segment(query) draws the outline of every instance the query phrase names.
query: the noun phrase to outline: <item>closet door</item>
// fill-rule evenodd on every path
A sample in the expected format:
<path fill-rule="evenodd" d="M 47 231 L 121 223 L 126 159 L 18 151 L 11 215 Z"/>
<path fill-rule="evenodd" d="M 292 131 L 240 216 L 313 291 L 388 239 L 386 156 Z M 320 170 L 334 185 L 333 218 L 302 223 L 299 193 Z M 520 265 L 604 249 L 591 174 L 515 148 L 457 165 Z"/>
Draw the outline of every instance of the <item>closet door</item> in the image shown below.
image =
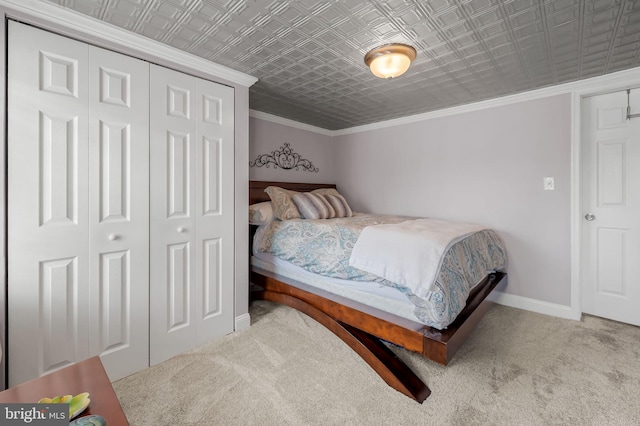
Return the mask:
<path fill-rule="evenodd" d="M 99 354 L 111 380 L 119 379 L 147 367 L 149 363 L 148 331 L 149 323 L 148 299 L 149 295 L 149 89 L 148 81 L 149 63 L 140 60 L 91 46 L 89 50 L 89 224 L 91 260 L 90 351 L 92 355 Z"/>
<path fill-rule="evenodd" d="M 101 355 L 111 380 L 148 366 L 148 64 L 34 28 L 9 22 L 8 113 L 8 246 L 9 384 L 14 385 L 95 355 Z"/>
<path fill-rule="evenodd" d="M 8 305 L 9 327 L 8 338 L 9 386 L 14 385 L 66 366 L 89 356 L 89 275 L 90 261 L 88 223 L 88 146 L 86 142 L 88 135 L 88 47 L 84 44 L 19 24 L 10 21 L 9 30 L 8 109 Z"/>
<path fill-rule="evenodd" d="M 155 364 L 204 342 L 233 331 L 233 229 L 234 225 L 233 206 L 233 89 L 160 67 L 151 65 L 151 88 L 151 224 L 150 363 Z"/>

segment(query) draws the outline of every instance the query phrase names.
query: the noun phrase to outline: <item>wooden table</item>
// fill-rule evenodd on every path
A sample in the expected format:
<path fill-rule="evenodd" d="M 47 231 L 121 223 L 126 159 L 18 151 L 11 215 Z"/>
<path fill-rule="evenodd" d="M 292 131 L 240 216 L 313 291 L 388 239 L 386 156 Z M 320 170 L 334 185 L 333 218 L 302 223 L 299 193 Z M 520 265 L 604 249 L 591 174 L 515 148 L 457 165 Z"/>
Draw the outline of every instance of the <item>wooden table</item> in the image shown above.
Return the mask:
<path fill-rule="evenodd" d="M 100 357 L 96 356 L 54 372 L 0 392 L 0 403 L 35 403 L 43 397 L 51 397 L 70 394 L 75 395 L 85 392 L 89 392 L 91 401 L 89 406 L 79 417 L 94 414 L 104 417 L 108 426 L 128 426 L 128 422 L 101 362 Z"/>

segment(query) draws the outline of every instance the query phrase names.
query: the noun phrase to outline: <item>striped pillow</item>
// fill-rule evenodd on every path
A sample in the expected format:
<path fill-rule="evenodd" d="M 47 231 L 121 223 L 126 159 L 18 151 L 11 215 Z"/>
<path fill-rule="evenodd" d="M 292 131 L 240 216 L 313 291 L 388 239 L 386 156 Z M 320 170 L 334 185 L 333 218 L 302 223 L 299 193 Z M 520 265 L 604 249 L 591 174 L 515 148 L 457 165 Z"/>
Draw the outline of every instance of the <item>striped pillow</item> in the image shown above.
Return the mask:
<path fill-rule="evenodd" d="M 352 212 L 345 199 L 340 194 L 334 195 L 328 195 L 310 192 L 305 193 L 296 193 L 292 198 L 302 217 L 306 219 L 326 219 L 340 217 L 348 217 L 352 216 Z"/>
<path fill-rule="evenodd" d="M 334 209 L 336 218 L 347 217 L 353 216 L 353 213 L 345 198 L 341 194 L 337 193 L 335 194 L 327 194 L 323 195 L 328 201 Z"/>

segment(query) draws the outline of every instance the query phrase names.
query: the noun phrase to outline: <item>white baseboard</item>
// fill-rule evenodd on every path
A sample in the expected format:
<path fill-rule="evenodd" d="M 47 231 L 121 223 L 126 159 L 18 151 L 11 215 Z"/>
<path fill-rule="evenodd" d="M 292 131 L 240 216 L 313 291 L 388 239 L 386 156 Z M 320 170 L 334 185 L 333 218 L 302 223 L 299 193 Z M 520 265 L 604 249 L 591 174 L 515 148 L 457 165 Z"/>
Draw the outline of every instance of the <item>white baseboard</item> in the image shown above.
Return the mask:
<path fill-rule="evenodd" d="M 576 320 L 581 320 L 581 313 L 573 311 L 570 306 L 562 305 L 510 294 L 496 291 L 495 291 L 487 297 L 487 299 L 499 304 L 506 306 L 530 311 L 538 313 L 557 317 L 565 319 Z"/>
<path fill-rule="evenodd" d="M 245 330 L 250 328 L 251 323 L 250 314 L 246 313 L 239 316 L 235 317 L 235 332 Z"/>

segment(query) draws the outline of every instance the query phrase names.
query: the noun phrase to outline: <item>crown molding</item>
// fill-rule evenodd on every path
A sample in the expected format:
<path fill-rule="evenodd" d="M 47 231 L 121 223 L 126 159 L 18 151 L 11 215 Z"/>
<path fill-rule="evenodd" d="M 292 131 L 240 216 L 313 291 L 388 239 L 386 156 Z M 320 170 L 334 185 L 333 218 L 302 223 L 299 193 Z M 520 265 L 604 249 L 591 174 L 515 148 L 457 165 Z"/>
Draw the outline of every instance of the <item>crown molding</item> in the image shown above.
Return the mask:
<path fill-rule="evenodd" d="M 124 53 L 129 53 L 133 51 L 142 52 L 146 57 L 167 59 L 181 69 L 187 68 L 217 78 L 223 79 L 231 83 L 242 86 L 249 87 L 255 83 L 258 79 L 252 76 L 215 63 L 156 41 L 77 12 L 46 1 L 38 0 L 0 0 L 0 6 L 5 8 L 6 16 L 72 37 L 80 36 L 85 40 L 110 48 L 115 48 Z"/>
<path fill-rule="evenodd" d="M 618 90 L 622 87 L 629 88 L 640 87 L 640 67 L 591 78 L 557 85 L 492 99 L 420 114 L 333 131 L 332 136 L 338 136 L 357 133 L 408 124 L 449 116 L 528 101 L 558 95 L 570 93 L 576 93 L 582 96 L 591 96 Z"/>
<path fill-rule="evenodd" d="M 251 109 L 249 112 L 249 116 L 255 118 L 274 123 L 284 125 L 290 127 L 308 131 L 321 134 L 327 136 L 335 137 L 335 131 L 330 130 L 299 122 L 294 120 L 288 119 L 263 112 Z"/>

